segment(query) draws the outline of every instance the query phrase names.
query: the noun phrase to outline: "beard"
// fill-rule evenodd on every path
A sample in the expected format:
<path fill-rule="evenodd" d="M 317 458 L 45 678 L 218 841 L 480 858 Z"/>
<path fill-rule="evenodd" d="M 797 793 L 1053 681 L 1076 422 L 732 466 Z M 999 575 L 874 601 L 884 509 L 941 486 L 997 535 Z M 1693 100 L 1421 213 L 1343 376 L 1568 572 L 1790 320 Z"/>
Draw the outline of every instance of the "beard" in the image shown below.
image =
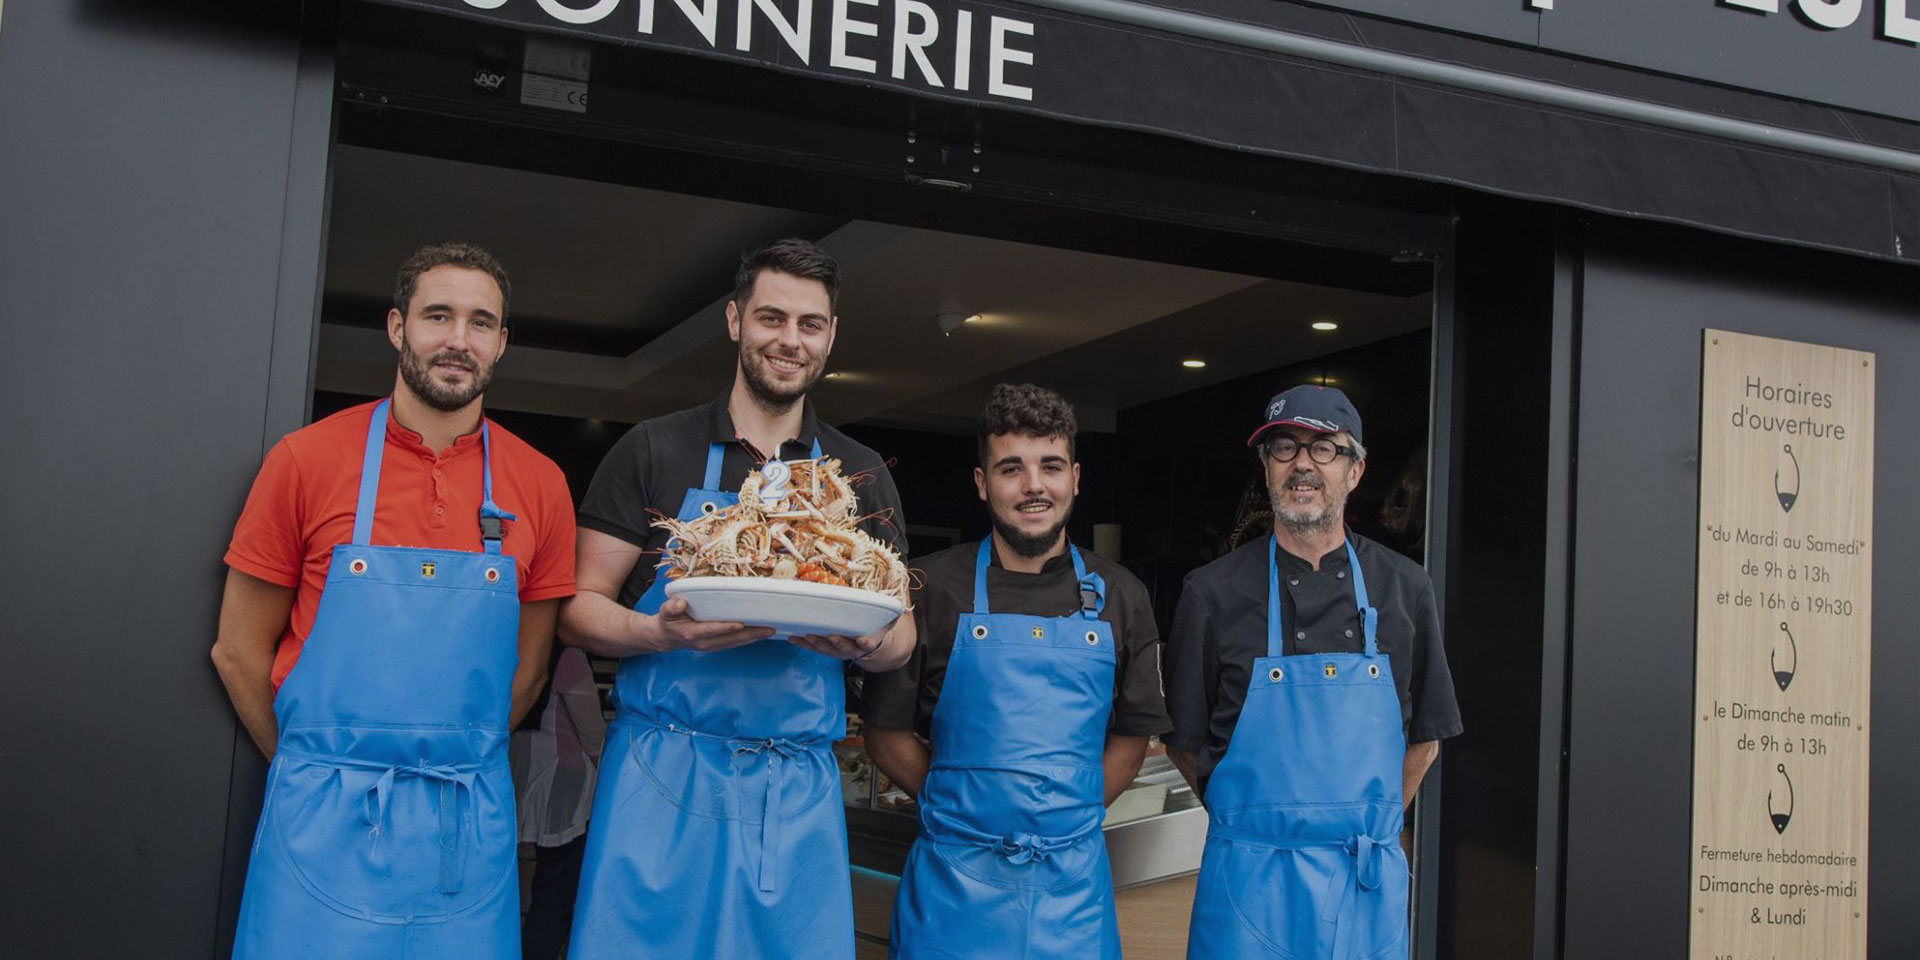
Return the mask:
<path fill-rule="evenodd" d="M 1341 515 L 1345 501 L 1345 493 L 1328 490 L 1326 483 L 1318 475 L 1310 473 L 1295 473 L 1284 478 L 1278 486 L 1269 485 L 1269 495 L 1276 523 L 1297 535 L 1305 536 L 1329 532 Z M 1323 502 L 1314 506 L 1302 506 L 1291 503 L 1288 498 L 1288 487 L 1297 483 L 1322 491 Z"/>
<path fill-rule="evenodd" d="M 823 364 L 803 367 L 801 381 L 790 386 L 775 381 L 766 366 L 766 360 L 755 351 L 742 349 L 739 354 L 739 366 L 750 394 L 759 405 L 770 411 L 783 412 L 803 398 L 823 374 Z"/>
<path fill-rule="evenodd" d="M 992 512 L 992 523 L 995 531 L 1013 552 L 1022 557 L 1032 559 L 1044 555 L 1058 544 L 1071 512 L 1070 501 L 1061 512 L 1061 519 L 1040 533 L 1029 534 L 1002 518 L 997 511 Z"/>
<path fill-rule="evenodd" d="M 403 335 L 400 352 L 400 373 L 403 382 L 415 396 L 431 408 L 444 412 L 453 412 L 463 409 L 483 394 L 490 382 L 493 367 L 481 364 L 476 358 L 453 351 L 444 351 L 423 359 L 415 353 Z M 454 363 L 465 367 L 471 374 L 465 387 L 442 384 L 432 377 L 432 368 L 439 363 Z"/>

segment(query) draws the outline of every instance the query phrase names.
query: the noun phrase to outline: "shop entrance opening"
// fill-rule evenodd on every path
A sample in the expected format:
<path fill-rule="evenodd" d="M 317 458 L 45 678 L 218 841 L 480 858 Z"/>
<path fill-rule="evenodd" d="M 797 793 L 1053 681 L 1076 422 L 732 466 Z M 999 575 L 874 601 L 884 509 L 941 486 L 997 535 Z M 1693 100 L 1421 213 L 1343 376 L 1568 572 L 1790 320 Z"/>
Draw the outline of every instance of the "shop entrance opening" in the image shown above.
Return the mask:
<path fill-rule="evenodd" d="M 511 273 L 510 346 L 487 393 L 488 414 L 560 463 L 578 499 L 604 454 L 633 422 L 709 402 L 728 388 L 736 360 L 722 312 L 740 252 L 784 235 L 814 239 L 839 259 L 845 280 L 829 373 L 810 394 L 820 416 L 892 461 L 912 556 L 984 537 L 989 520 L 973 489 L 973 422 L 994 384 L 1034 382 L 1063 394 L 1078 411 L 1083 483 L 1068 530 L 1075 543 L 1130 568 L 1147 586 L 1164 636 L 1186 573 L 1271 528 L 1264 484 L 1244 441 L 1271 395 L 1300 382 L 1339 386 L 1365 413 L 1370 468 L 1347 504 L 1350 528 L 1424 561 L 1437 277 L 1431 258 L 1378 237 L 1377 209 L 1289 197 L 1271 229 L 1239 229 L 1196 208 L 1219 199 L 1183 194 L 1135 170 L 1084 167 L 1082 184 L 1140 200 L 1094 205 L 1060 193 L 980 188 L 916 173 L 1014 164 L 933 110 L 908 117 L 907 173 L 778 152 L 783 117 L 742 106 L 755 96 L 722 92 L 700 122 L 753 133 L 767 148 L 702 151 L 698 143 L 666 143 L 658 130 L 446 107 L 425 97 L 402 108 L 360 87 L 348 56 L 333 181 L 313 417 L 390 390 L 394 360 L 383 330 L 394 266 L 424 242 L 473 241 L 495 253 Z M 1180 957 L 1206 817 L 1156 745 L 1135 784 L 1111 807 L 1107 824 L 1129 957 Z M 914 806 L 865 759 L 855 718 L 840 755 L 864 951 L 884 943 L 892 880 L 915 829 Z M 863 149 L 871 130 L 849 129 L 847 150 Z M 1064 123 L 1038 133 L 1068 137 Z"/>

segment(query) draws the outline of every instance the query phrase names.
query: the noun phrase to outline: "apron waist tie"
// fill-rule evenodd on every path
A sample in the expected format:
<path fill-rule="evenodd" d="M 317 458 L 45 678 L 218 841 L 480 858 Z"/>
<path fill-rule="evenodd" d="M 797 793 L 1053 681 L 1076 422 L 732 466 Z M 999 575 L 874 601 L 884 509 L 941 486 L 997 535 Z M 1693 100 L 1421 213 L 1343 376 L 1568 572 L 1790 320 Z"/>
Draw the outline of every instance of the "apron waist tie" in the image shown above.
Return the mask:
<path fill-rule="evenodd" d="M 923 823 L 923 833 L 929 840 L 939 843 L 959 843 L 992 850 L 1013 864 L 1045 861 L 1054 853 L 1068 849 L 1099 833 L 1099 823 L 1095 822 L 1092 827 L 1069 835 L 1048 837 L 1026 832 L 994 834 L 959 824 L 943 824 L 936 828 L 929 828 Z"/>
<path fill-rule="evenodd" d="M 1343 839 L 1294 838 L 1280 839 L 1248 834 L 1216 823 L 1211 828 L 1212 835 L 1232 842 L 1284 851 L 1339 849 L 1348 855 L 1347 868 L 1330 877 L 1320 921 L 1336 925 L 1332 956 L 1336 960 L 1346 960 L 1353 951 L 1352 934 L 1354 924 L 1348 912 L 1358 890 L 1373 891 L 1380 887 L 1382 862 L 1398 842 L 1398 837 L 1380 838 L 1358 833 Z"/>
<path fill-rule="evenodd" d="M 786 777 L 782 762 L 804 758 L 817 744 L 786 738 L 739 738 L 707 733 L 670 723 L 662 724 L 655 721 L 642 719 L 644 723 L 672 733 L 719 742 L 730 746 L 732 757 L 762 755 L 766 757 L 768 780 L 761 816 L 761 854 L 758 875 L 758 888 L 765 893 L 778 890 L 778 847 L 780 840 L 780 811 L 783 798 L 783 785 Z M 732 784 L 735 795 L 735 809 L 739 808 L 738 783 L 736 779 Z"/>
<path fill-rule="evenodd" d="M 373 852 L 378 856 L 379 842 L 393 789 L 398 778 L 408 776 L 439 782 L 438 804 L 440 861 L 439 893 L 458 894 L 464 887 L 467 830 L 463 829 L 462 797 L 469 808 L 477 771 L 470 767 L 422 762 L 409 765 L 396 765 L 345 757 L 312 755 L 282 749 L 281 753 L 300 761 L 339 768 L 379 772 L 380 776 L 364 792 L 362 800 L 362 819 L 369 826 Z"/>

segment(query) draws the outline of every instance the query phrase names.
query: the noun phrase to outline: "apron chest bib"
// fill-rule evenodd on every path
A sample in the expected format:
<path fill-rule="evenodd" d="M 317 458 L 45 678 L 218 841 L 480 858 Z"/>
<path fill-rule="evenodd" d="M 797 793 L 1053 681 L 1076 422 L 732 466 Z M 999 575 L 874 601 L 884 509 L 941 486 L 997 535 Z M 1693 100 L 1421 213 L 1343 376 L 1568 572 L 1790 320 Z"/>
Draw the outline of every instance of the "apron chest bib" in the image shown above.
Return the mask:
<path fill-rule="evenodd" d="M 1119 946 L 1110 873 L 1102 833 L 1104 780 L 1101 762 L 1113 695 L 1116 657 L 1112 628 L 1099 617 L 1106 586 L 1069 544 L 1082 602 L 1080 611 L 1060 618 L 990 613 L 985 585 L 992 540 L 982 541 L 976 563 L 973 613 L 959 616 L 952 651 L 932 721 L 933 761 L 919 798 L 921 830 L 903 870 L 892 921 L 892 957 L 904 960 L 1016 957 L 1028 960 L 1118 960 Z"/>
<path fill-rule="evenodd" d="M 813 958 L 852 960 L 853 934 L 849 870 L 838 768 L 829 744 L 845 735 L 844 664 L 776 637 L 722 652 L 679 651 L 631 656 L 620 663 L 616 683 L 617 717 L 609 729 L 594 802 L 569 953 L 576 960 L 646 957 Z M 687 520 L 737 502 L 737 494 L 718 489 L 724 444 L 709 447 L 703 485 L 685 492 L 677 518 Z M 654 615 L 665 601 L 665 578 L 658 576 L 633 609 Z"/>
<path fill-rule="evenodd" d="M 1408 873 L 1399 838 L 1403 816 L 1401 780 L 1405 749 L 1398 696 L 1387 657 L 1377 649 L 1377 611 L 1369 605 L 1360 563 L 1350 543 L 1346 546 L 1365 641 L 1362 653 L 1284 655 L 1276 549 L 1269 545 L 1267 656 L 1254 661 L 1247 696 L 1226 753 L 1208 781 L 1205 801 L 1211 821 L 1191 918 L 1189 960 L 1284 958 L 1288 960 L 1374 960 L 1407 956 Z"/>

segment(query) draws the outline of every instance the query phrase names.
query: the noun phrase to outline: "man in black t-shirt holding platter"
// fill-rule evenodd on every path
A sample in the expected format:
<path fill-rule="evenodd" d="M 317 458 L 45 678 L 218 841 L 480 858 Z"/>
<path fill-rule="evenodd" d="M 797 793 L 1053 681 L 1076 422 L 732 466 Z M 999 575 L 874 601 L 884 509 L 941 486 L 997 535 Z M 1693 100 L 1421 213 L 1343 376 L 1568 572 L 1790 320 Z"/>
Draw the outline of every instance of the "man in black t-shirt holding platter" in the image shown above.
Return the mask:
<path fill-rule="evenodd" d="M 579 509 L 578 593 L 560 613 L 562 638 L 597 655 L 621 658 L 615 693 L 619 713 L 607 737 L 568 955 L 578 960 L 634 957 L 853 960 L 853 924 L 844 821 L 831 742 L 845 736 L 844 660 L 881 671 L 904 663 L 914 646 L 913 621 L 905 615 L 868 637 L 804 636 L 768 639 L 769 629 L 693 619 L 685 599 L 667 598 L 653 563 L 667 536 L 649 523 L 660 515 L 690 520 L 733 503 L 746 475 L 771 460 L 837 458 L 849 474 L 871 478 L 856 489 L 866 533 L 886 540 L 901 521 L 891 476 L 875 453 L 819 420 L 806 394 L 822 375 L 837 333 L 838 266 L 830 255 L 806 240 L 782 240 L 744 256 L 726 310 L 727 332 L 738 345 L 732 388 L 713 403 L 646 421 L 629 430 L 604 459 Z"/>
<path fill-rule="evenodd" d="M 992 516 L 991 537 L 916 560 L 925 581 L 912 597 L 920 643 L 906 667 L 868 679 L 862 712 L 867 750 L 881 770 L 920 801 L 921 831 L 902 872 L 892 923 L 892 956 L 897 959 L 1023 957 L 1033 960 L 1117 960 L 1120 954 L 1111 880 L 1101 828 L 1105 808 L 1136 775 L 1150 737 L 1170 730 L 1159 682 L 1156 630 L 1145 588 L 1123 568 L 1073 547 L 1064 534 L 1081 473 L 1074 459 L 1075 417 L 1066 400 L 1037 386 L 996 386 L 979 426 L 976 485 Z"/>

